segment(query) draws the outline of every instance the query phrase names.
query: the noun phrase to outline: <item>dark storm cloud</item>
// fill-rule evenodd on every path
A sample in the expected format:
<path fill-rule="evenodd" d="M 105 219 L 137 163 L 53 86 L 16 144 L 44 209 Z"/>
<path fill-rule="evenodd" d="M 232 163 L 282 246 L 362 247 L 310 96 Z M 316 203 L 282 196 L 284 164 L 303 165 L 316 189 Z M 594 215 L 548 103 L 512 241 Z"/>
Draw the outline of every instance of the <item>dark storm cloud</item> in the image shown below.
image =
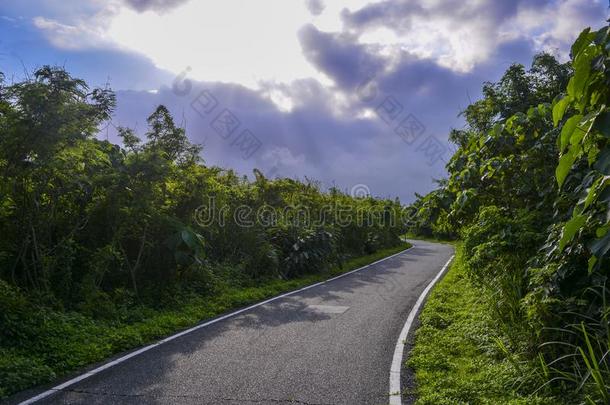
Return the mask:
<path fill-rule="evenodd" d="M 385 2 L 374 3 L 354 12 L 344 9 L 342 13 L 342 18 L 347 27 L 361 29 L 370 26 L 384 25 L 393 28 L 406 29 L 411 26 L 412 19 L 426 14 L 425 9 L 419 5 L 412 2 L 383 1 Z"/>
<path fill-rule="evenodd" d="M 370 51 L 367 46 L 357 43 L 356 39 L 346 34 L 322 32 L 312 25 L 306 25 L 299 32 L 299 39 L 304 55 L 310 63 L 333 79 L 340 87 L 353 87 L 359 84 L 363 78 L 374 76 L 383 68 L 383 60 Z"/>
<path fill-rule="evenodd" d="M 370 4 L 354 12 L 345 9 L 342 13 L 343 20 L 347 27 L 358 30 L 381 26 L 401 31 L 407 31 L 415 19 L 427 19 L 442 16 L 447 16 L 463 25 L 464 21 L 493 23 L 504 20 L 515 15 L 518 9 L 523 5 L 532 8 L 538 8 L 551 2 L 548 0 L 539 0 L 527 1 L 523 0 L 511 1 L 496 1 L 472 2 L 460 0 L 451 0 L 424 5 L 410 0 L 388 0 Z"/>
<path fill-rule="evenodd" d="M 181 5 L 185 3 L 190 0 L 124 0 L 125 3 L 134 9 L 140 12 L 151 10 L 158 12 L 164 12 Z"/>
<path fill-rule="evenodd" d="M 358 108 L 362 108 L 364 103 L 358 100 L 358 87 L 369 81 L 378 88 L 381 94 L 394 96 L 407 106 L 411 103 L 414 109 L 424 112 L 424 106 L 431 106 L 435 111 L 446 108 L 453 109 L 455 117 L 458 113 L 452 100 L 465 101 L 459 98 L 480 85 L 480 69 L 473 73 L 461 74 L 440 66 L 432 59 L 422 59 L 406 52 L 394 56 L 400 61 L 389 68 L 390 63 L 376 53 L 375 49 L 357 43 L 357 39 L 348 35 L 334 34 L 321 32 L 311 26 L 307 26 L 300 33 L 301 45 L 310 62 L 319 70 L 334 80 L 340 90 L 352 98 L 354 115 Z M 447 123 L 442 120 L 434 119 L 435 123 Z M 527 57 L 531 56 L 531 49 L 528 49 Z M 452 122 L 454 117 L 449 117 Z"/>

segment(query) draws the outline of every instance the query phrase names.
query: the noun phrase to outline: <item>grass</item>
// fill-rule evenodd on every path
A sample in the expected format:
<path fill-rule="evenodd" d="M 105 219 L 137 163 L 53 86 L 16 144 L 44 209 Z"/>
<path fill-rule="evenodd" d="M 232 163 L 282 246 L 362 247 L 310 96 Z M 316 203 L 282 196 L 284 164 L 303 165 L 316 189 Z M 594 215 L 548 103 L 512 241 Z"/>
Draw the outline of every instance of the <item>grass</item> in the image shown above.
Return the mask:
<path fill-rule="evenodd" d="M 415 344 L 407 364 L 415 372 L 417 405 L 462 404 L 556 405 L 566 403 L 558 398 L 539 394 L 531 395 L 541 383 L 535 376 L 534 366 L 510 351 L 506 336 L 501 335 L 491 313 L 492 306 L 485 293 L 471 284 L 466 274 L 462 246 L 457 242 L 455 258 L 447 274 L 432 291 L 420 316 L 420 326 L 416 333 Z"/>
<path fill-rule="evenodd" d="M 434 236 L 424 236 L 411 233 L 407 233 L 402 235 L 403 240 L 404 238 L 408 239 L 419 240 L 438 243 L 451 244 L 456 244 L 458 240 L 454 239 L 446 238 L 441 238 Z"/>
<path fill-rule="evenodd" d="M 192 297 L 171 309 L 159 310 L 142 306 L 131 308 L 122 316 L 120 321 L 107 321 L 91 318 L 77 312 L 64 313 L 44 308 L 36 308 L 23 297 L 0 285 L 0 307 L 12 309 L 1 318 L 6 329 L 12 331 L 9 342 L 0 340 L 0 399 L 17 392 L 40 384 L 47 383 L 84 367 L 104 360 L 111 356 L 146 344 L 232 310 L 249 305 L 274 296 L 312 284 L 366 265 L 408 248 L 410 244 L 406 243 L 396 247 L 382 250 L 370 255 L 354 258 L 345 262 L 342 268 L 334 268 L 323 272 L 289 280 L 266 280 L 255 286 L 236 288 L 227 286 L 215 295 Z"/>

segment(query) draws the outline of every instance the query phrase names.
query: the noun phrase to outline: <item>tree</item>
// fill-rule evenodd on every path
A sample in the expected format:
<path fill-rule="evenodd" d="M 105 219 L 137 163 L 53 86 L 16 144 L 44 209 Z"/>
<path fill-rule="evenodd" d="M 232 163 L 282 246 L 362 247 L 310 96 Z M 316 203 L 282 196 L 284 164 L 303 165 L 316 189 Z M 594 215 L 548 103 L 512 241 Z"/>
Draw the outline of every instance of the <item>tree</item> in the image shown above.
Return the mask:
<path fill-rule="evenodd" d="M 149 130 L 146 135 L 149 140 L 148 146 L 153 150 L 157 150 L 164 154 L 169 160 L 178 162 L 182 164 L 194 163 L 199 160 L 199 154 L 201 151 L 201 147 L 197 145 L 191 144 L 186 136 L 184 128 L 180 128 L 176 127 L 172 117 L 167 108 L 160 104 L 153 113 L 147 119 Z"/>

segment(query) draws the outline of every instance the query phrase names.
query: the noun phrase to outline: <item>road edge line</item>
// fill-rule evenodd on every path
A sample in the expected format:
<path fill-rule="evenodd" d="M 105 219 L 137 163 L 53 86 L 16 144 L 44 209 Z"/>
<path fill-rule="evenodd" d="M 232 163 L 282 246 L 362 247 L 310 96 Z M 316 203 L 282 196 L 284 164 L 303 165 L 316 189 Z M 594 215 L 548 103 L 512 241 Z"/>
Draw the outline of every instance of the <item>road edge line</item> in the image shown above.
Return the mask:
<path fill-rule="evenodd" d="M 390 405 L 402 405 L 401 378 L 401 373 L 404 351 L 406 340 L 411 330 L 414 321 L 424 301 L 432 288 L 444 274 L 455 255 L 452 255 L 434 278 L 430 282 L 419 297 L 410 312 L 398 338 L 393 356 L 390 370 L 389 387 L 389 391 Z"/>
<path fill-rule="evenodd" d="M 116 365 L 156 347 L 180 337 L 242 313 L 282 298 L 320 286 L 360 271 L 404 253 L 405 253 L 416 246 L 412 244 L 413 245 L 401 251 L 361 267 L 320 282 L 315 283 L 290 292 L 284 293 L 238 310 L 229 313 L 212 319 L 185 330 L 176 333 L 149 345 L 145 346 L 87 372 L 81 374 L 69 380 L 30 398 L 18 403 L 18 405 L 29 405 L 48 397 L 55 393 L 86 379 Z"/>

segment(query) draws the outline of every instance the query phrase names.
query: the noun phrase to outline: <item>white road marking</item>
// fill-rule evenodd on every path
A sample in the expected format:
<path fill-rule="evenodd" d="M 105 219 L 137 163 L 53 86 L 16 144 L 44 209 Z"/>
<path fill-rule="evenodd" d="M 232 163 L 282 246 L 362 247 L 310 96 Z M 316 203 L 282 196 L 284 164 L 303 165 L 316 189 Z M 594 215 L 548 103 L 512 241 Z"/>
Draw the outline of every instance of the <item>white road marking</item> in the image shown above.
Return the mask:
<path fill-rule="evenodd" d="M 330 282 L 360 271 L 404 253 L 414 247 L 412 246 L 404 250 L 364 266 L 324 281 L 320 282 L 286 293 L 277 296 L 239 310 L 232 312 L 172 335 L 157 342 L 144 347 L 80 375 L 54 387 L 18 404 L 20 405 L 28 405 L 34 403 L 90 377 L 127 360 L 141 354 L 162 344 L 200 329 L 258 307 L 277 300 Z"/>
<path fill-rule="evenodd" d="M 401 374 L 404 346 L 409 333 L 416 316 L 418 313 L 420 308 L 429 292 L 435 284 L 442 276 L 455 255 L 452 255 L 432 281 L 428 285 L 419 297 L 409 314 L 397 341 L 391 365 L 389 391 L 390 405 L 402 405 L 401 396 Z"/>

